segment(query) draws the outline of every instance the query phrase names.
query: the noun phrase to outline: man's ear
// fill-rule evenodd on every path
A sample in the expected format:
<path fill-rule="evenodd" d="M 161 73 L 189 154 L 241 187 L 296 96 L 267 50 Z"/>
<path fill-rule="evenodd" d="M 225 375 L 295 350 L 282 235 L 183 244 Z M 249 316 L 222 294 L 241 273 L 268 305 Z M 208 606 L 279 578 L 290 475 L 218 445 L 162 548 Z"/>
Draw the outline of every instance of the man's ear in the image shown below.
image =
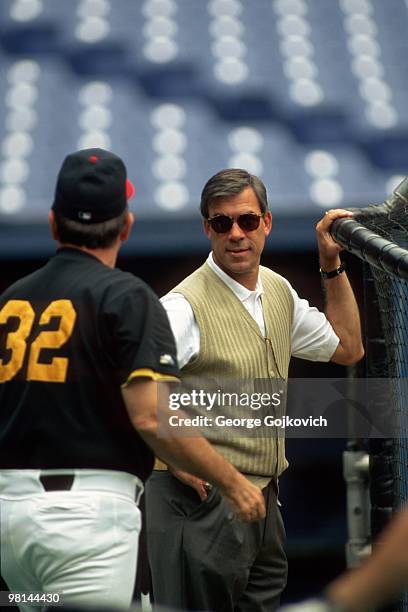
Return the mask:
<path fill-rule="evenodd" d="M 264 216 L 263 218 L 264 220 L 264 227 L 265 235 L 268 236 L 272 229 L 272 213 L 269 211 L 267 211 Z"/>
<path fill-rule="evenodd" d="M 59 241 L 59 237 L 56 224 L 54 211 L 51 209 L 48 214 L 48 219 L 50 227 L 52 237 L 55 241 Z"/>
<path fill-rule="evenodd" d="M 209 223 L 207 219 L 203 219 L 203 225 L 204 231 L 207 237 L 210 239 L 210 232 L 211 228 Z"/>
<path fill-rule="evenodd" d="M 119 236 L 121 242 L 125 242 L 128 239 L 132 229 L 135 219 L 134 215 L 132 212 L 128 212 L 125 218 L 125 224 Z"/>

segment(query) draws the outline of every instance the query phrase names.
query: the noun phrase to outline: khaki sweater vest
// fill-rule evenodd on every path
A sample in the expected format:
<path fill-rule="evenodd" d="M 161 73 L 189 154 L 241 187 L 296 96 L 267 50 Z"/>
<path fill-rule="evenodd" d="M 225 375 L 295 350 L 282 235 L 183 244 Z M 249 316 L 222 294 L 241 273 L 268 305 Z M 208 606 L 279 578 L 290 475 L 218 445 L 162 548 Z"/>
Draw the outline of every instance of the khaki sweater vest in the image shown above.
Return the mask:
<path fill-rule="evenodd" d="M 205 263 L 172 290 L 183 295 L 191 305 L 200 331 L 200 350 L 198 356 L 181 370 L 183 380 L 187 378 L 217 381 L 222 385 L 227 381 L 254 381 L 258 379 L 287 379 L 291 350 L 291 334 L 293 314 L 293 298 L 287 285 L 279 275 L 261 265 L 260 272 L 264 291 L 262 301 L 266 332 L 266 339 L 262 336 L 257 324 L 240 301 L 224 282 Z M 206 428 L 204 434 L 214 445 L 218 451 L 242 473 L 260 476 L 278 476 L 287 467 L 282 430 L 278 435 L 275 428 L 263 427 L 243 434 L 241 429 L 240 437 L 230 428 Z M 247 408 L 244 415 L 257 417 L 256 413 Z M 230 410 L 237 410 L 242 417 L 243 407 L 232 406 Z"/>

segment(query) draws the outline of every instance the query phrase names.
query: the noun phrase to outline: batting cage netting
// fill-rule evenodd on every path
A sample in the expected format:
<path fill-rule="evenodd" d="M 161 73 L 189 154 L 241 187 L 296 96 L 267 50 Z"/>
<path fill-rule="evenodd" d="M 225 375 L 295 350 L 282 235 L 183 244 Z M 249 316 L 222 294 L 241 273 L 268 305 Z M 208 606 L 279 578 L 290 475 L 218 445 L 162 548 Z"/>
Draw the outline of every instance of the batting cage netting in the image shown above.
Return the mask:
<path fill-rule="evenodd" d="M 369 378 L 380 378 L 397 379 L 402 383 L 390 385 L 389 409 L 391 417 L 397 424 L 396 434 L 392 439 L 376 438 L 365 441 L 370 456 L 369 473 L 371 508 L 371 532 L 373 540 L 386 524 L 392 512 L 408 500 L 408 400 L 405 382 L 408 372 L 408 177 L 394 191 L 391 197 L 381 204 L 353 210 L 354 218 L 334 221 L 332 234 L 347 250 L 363 260 L 366 362 L 364 375 Z M 395 607 L 401 610 L 408 610 L 408 596 L 404 597 Z"/>

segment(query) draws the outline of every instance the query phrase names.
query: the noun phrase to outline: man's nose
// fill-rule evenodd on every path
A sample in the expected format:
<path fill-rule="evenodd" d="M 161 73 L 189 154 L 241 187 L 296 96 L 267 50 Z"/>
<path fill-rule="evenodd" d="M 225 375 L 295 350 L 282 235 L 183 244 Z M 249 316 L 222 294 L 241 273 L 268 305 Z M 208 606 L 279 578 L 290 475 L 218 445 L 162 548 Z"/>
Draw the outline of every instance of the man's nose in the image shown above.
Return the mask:
<path fill-rule="evenodd" d="M 235 240 L 240 240 L 244 238 L 245 236 L 245 232 L 239 227 L 238 223 L 235 219 L 229 233 L 229 235 L 230 239 Z"/>

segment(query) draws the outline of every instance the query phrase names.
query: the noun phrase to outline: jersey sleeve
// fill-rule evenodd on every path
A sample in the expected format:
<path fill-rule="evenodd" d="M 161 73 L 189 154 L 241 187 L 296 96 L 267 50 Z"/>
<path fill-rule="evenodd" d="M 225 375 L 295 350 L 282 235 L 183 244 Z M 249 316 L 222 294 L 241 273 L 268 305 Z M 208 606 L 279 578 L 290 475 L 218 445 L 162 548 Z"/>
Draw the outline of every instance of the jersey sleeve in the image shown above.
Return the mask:
<path fill-rule="evenodd" d="M 111 349 L 111 357 L 121 385 L 126 385 L 132 380 L 138 377 L 150 378 L 157 381 L 174 381 L 178 379 L 178 372 L 175 342 L 166 313 L 158 298 L 150 288 L 143 283 L 133 283 L 129 282 L 111 299 L 104 313 L 104 329 L 108 331 L 108 339 Z"/>

